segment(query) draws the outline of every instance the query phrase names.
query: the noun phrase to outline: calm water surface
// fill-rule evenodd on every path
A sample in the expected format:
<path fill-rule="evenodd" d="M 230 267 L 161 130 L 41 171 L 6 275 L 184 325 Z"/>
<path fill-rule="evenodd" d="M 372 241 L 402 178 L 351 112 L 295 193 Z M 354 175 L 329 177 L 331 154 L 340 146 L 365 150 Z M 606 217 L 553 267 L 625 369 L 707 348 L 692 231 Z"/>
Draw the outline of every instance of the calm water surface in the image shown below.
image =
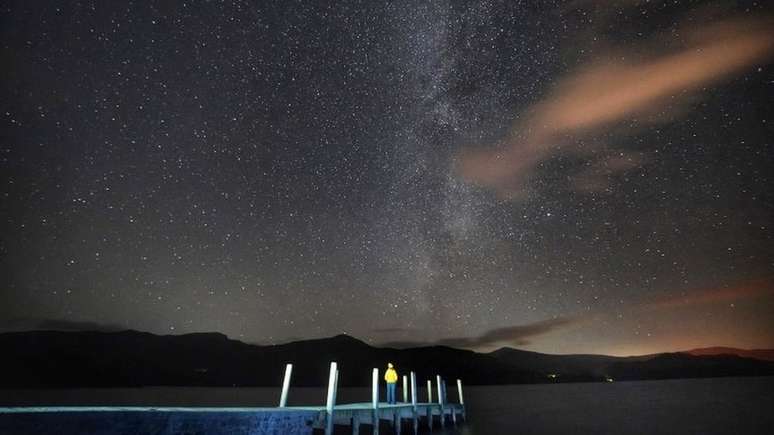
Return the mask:
<path fill-rule="evenodd" d="M 444 432 L 435 429 L 434 434 L 643 434 L 664 433 L 689 434 L 774 434 L 774 377 L 758 377 L 626 382 L 537 385 L 517 385 L 486 387 L 469 387 L 465 389 L 465 400 L 468 405 L 468 422 Z M 272 388 L 137 388 L 128 389 L 48 390 L 0 390 L 0 405 L 140 405 L 197 406 L 276 406 L 280 390 Z M 316 388 L 293 388 L 290 394 L 289 405 L 323 405 L 326 390 Z M 339 403 L 370 401 L 370 389 L 340 389 Z M 456 399 L 456 389 L 449 389 L 449 399 Z M 419 397 L 427 397 L 423 389 Z M 362 429 L 361 434 L 370 432 Z"/>

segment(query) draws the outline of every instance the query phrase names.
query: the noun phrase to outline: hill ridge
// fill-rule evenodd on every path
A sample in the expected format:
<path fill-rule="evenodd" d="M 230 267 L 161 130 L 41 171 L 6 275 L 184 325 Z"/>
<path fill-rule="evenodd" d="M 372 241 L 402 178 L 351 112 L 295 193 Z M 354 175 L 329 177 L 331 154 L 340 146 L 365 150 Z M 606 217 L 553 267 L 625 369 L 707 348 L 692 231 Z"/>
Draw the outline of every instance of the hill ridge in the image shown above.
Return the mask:
<path fill-rule="evenodd" d="M 293 386 L 318 386 L 326 384 L 328 363 L 335 360 L 340 366 L 340 386 L 370 385 L 371 367 L 383 368 L 387 361 L 394 362 L 400 374 L 415 371 L 419 379 L 431 379 L 437 374 L 449 379 L 463 379 L 466 384 L 496 384 L 615 380 L 655 379 L 688 377 L 774 375 L 774 362 L 727 355 L 694 355 L 678 352 L 653 356 L 627 357 L 588 354 L 570 355 L 554 355 L 503 347 L 491 353 L 482 353 L 442 346 L 430 346 L 405 349 L 379 348 L 346 334 L 274 345 L 248 344 L 219 333 L 198 333 L 175 335 L 158 335 L 144 332 L 128 330 L 115 332 L 30 331 L 0 333 L 0 345 L 4 358 L 0 359 L 0 387 L 37 388 L 66 387 L 102 387 L 164 385 L 193 386 L 280 386 L 285 363 L 294 363 Z"/>

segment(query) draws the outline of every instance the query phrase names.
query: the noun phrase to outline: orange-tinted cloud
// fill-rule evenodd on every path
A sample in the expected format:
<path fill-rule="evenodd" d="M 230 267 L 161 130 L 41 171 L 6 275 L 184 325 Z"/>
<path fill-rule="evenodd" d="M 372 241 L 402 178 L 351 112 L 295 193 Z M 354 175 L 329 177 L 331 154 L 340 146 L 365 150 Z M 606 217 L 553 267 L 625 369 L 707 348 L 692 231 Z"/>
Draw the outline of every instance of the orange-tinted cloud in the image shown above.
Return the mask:
<path fill-rule="evenodd" d="M 761 279 L 737 284 L 731 287 L 723 287 L 697 290 L 681 295 L 670 296 L 659 299 L 645 305 L 645 309 L 665 309 L 683 307 L 688 307 L 697 305 L 721 303 L 727 304 L 739 302 L 750 299 L 774 295 L 774 281 L 771 279 Z"/>
<path fill-rule="evenodd" d="M 582 67 L 577 72 L 562 80 L 546 98 L 532 107 L 526 121 L 513 127 L 514 136 L 496 148 L 464 153 L 459 157 L 459 171 L 467 181 L 493 188 L 505 195 L 517 195 L 523 192 L 524 182 L 539 162 L 558 152 L 555 144 L 568 136 L 596 133 L 634 115 L 662 112 L 689 98 L 701 87 L 738 72 L 766 58 L 774 48 L 774 32 L 771 20 L 736 19 L 689 30 L 691 45 L 681 51 L 661 55 L 636 63 L 626 63 L 610 54 L 606 60 Z"/>

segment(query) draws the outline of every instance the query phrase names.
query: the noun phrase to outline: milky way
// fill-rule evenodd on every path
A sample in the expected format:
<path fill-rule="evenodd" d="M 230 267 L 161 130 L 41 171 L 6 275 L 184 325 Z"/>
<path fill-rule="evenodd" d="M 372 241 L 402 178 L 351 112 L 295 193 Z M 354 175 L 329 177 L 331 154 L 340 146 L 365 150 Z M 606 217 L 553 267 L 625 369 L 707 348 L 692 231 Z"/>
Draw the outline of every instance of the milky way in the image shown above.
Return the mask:
<path fill-rule="evenodd" d="M 133 329 L 168 334 L 215 330 L 246 342 L 269 343 L 347 333 L 375 344 L 403 345 L 441 343 L 485 350 L 507 345 L 547 352 L 643 353 L 715 345 L 766 347 L 774 346 L 774 141 L 774 67 L 768 41 L 773 8 L 746 1 L 734 8 L 711 2 L 678 5 L 655 2 L 488 2 L 474 3 L 252 2 L 75 2 L 53 6 L 44 2 L 10 1 L 0 11 L 2 94 L 0 101 L 1 241 L 0 328 Z M 617 111 L 589 129 L 557 127 L 559 102 L 594 117 L 597 87 L 627 94 L 645 83 L 668 83 L 644 103 Z M 711 50 L 742 39 L 755 49 L 719 63 Z M 700 79 L 670 79 L 691 67 L 685 57 L 701 66 Z M 477 167 L 466 166 L 470 155 L 484 155 Z M 696 35 L 703 29 L 725 29 L 721 35 Z"/>

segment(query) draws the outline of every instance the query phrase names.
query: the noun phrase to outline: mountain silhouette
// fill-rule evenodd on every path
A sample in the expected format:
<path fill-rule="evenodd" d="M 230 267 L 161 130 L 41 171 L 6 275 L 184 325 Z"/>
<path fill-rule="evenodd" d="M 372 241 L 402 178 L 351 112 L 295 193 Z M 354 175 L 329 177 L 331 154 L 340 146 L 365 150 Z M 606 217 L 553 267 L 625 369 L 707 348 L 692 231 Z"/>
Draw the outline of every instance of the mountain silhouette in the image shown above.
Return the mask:
<path fill-rule="evenodd" d="M 489 353 L 480 353 L 443 346 L 433 346 L 404 349 L 378 348 L 347 335 L 266 346 L 247 344 L 218 333 L 200 333 L 180 335 L 159 335 L 135 331 L 108 332 L 66 331 L 0 332 L 0 388 L 55 388 L 169 385 L 174 386 L 280 386 L 286 362 L 294 364 L 292 385 L 297 386 L 322 386 L 327 383 L 329 362 L 337 361 L 340 372 L 339 385 L 344 386 L 370 386 L 372 367 L 383 369 L 389 361 L 395 364 L 401 376 L 415 370 L 419 384 L 440 375 L 451 381 L 460 377 L 465 383 L 480 385 L 547 382 L 652 379 L 691 377 L 774 375 L 774 362 L 731 355 L 696 355 L 676 353 L 631 357 L 617 357 L 601 355 L 552 355 L 506 348 Z"/>
<path fill-rule="evenodd" d="M 751 349 L 751 350 L 726 347 L 710 347 L 706 348 L 698 348 L 683 352 L 696 356 L 717 355 L 734 355 L 745 358 L 750 358 L 769 361 L 774 361 L 774 349 Z"/>

